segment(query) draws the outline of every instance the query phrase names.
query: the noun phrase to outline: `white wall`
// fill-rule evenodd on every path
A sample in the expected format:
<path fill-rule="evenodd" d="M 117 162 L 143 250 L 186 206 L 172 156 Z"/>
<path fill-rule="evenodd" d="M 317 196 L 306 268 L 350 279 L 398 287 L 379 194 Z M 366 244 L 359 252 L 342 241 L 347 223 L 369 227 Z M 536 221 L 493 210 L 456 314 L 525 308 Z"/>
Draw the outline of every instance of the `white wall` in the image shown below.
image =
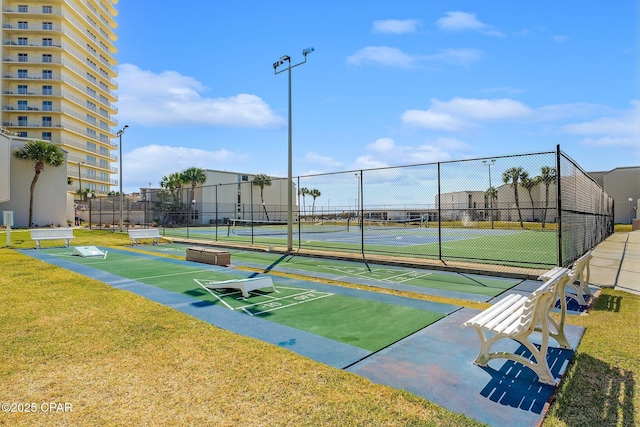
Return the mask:
<path fill-rule="evenodd" d="M 67 226 L 68 210 L 66 152 L 65 155 L 65 164 L 57 168 L 46 164 L 35 186 L 33 213 L 33 227 L 40 227 L 52 225 L 57 226 Z M 35 173 L 33 162 L 17 159 L 12 154 L 16 148 L 22 148 L 28 139 L 22 138 L 12 138 L 10 146 L 9 163 L 10 174 L 10 200 L 0 204 L 0 211 L 14 211 L 14 228 L 28 228 L 30 186 Z"/>

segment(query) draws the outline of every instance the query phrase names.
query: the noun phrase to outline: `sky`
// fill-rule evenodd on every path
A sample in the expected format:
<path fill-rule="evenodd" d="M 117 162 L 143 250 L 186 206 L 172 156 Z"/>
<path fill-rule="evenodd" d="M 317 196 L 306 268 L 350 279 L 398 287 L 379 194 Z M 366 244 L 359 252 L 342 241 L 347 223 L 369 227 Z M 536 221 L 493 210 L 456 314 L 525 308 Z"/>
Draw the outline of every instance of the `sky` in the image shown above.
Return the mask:
<path fill-rule="evenodd" d="M 556 150 L 557 145 L 586 171 L 606 171 L 617 167 L 640 166 L 639 9 L 637 0 L 438 1 L 416 0 L 375 1 L 193 0 L 184 5 L 147 0 L 120 1 L 117 5 L 118 129 L 129 125 L 122 137 L 123 190 L 126 194 L 150 186 L 158 188 L 161 177 L 190 167 L 286 177 L 288 148 L 288 71 L 276 75 L 272 64 L 286 54 L 294 65 L 304 60 L 302 49 L 314 47 L 304 64 L 291 69 L 293 176 Z"/>

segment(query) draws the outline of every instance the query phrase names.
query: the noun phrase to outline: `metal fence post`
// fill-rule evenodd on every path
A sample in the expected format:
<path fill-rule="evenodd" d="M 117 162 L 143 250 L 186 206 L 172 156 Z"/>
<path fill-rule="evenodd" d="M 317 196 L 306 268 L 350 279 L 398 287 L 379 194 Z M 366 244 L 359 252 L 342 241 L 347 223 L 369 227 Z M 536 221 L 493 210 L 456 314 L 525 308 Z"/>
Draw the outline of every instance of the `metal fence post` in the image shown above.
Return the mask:
<path fill-rule="evenodd" d="M 437 173 L 438 191 L 437 195 L 438 201 L 438 259 L 442 262 L 442 225 L 441 223 L 442 219 L 441 196 L 441 164 L 439 161 L 437 164 Z"/>
<path fill-rule="evenodd" d="M 556 184 L 556 191 L 557 223 L 558 266 L 563 266 L 563 253 L 562 222 L 562 208 L 561 185 L 561 155 L 560 146 L 558 143 L 556 150 L 556 177 L 557 175 Z"/>

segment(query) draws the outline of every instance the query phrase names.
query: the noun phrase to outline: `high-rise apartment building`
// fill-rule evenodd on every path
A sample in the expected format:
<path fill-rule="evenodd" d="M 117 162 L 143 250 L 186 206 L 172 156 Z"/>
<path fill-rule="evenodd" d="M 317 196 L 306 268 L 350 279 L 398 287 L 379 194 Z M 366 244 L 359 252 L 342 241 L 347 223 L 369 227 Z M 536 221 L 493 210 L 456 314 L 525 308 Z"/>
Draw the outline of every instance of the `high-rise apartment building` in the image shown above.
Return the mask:
<path fill-rule="evenodd" d="M 4 128 L 22 137 L 51 141 L 69 153 L 67 175 L 69 179 L 68 191 L 75 193 L 79 188 L 92 190 L 98 195 L 108 193 L 117 182 L 111 178 L 119 171 L 111 165 L 117 161 L 114 128 L 117 124 L 115 103 L 117 99 L 115 92 L 117 72 L 115 57 L 116 0 L 18 0 L 2 0 L 2 64 L 1 123 Z"/>

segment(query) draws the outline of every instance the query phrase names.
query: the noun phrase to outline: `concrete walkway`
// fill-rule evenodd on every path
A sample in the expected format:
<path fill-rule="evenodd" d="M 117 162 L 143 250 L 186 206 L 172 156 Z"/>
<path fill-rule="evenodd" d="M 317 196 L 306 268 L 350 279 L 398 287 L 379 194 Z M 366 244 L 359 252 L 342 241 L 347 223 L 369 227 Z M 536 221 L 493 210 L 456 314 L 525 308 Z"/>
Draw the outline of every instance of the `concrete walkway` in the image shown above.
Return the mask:
<path fill-rule="evenodd" d="M 620 290 L 640 295 L 640 230 L 636 230 L 628 233 L 615 233 L 608 238 L 594 249 L 592 253 L 593 257 L 590 263 L 591 270 L 590 283 L 598 286 L 607 287 L 615 287 L 616 290 Z"/>

